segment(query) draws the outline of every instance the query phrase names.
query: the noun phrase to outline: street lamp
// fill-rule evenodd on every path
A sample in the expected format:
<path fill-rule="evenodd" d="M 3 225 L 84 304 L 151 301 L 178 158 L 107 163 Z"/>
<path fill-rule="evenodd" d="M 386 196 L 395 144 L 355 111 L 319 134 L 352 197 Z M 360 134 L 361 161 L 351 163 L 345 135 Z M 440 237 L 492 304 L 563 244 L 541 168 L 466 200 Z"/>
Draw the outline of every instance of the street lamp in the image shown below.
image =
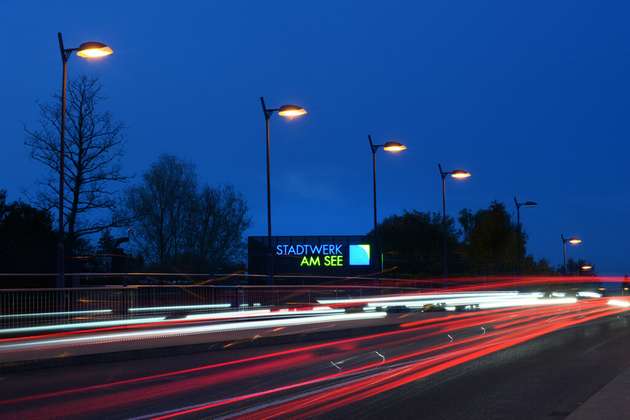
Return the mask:
<path fill-rule="evenodd" d="M 403 151 L 407 149 L 405 145 L 398 142 L 393 141 L 389 141 L 383 144 L 375 144 L 370 134 L 368 137 L 369 143 L 372 154 L 373 184 L 373 221 L 374 231 L 376 235 L 377 223 L 377 204 L 376 181 L 376 155 L 378 150 L 382 148 L 384 151 L 392 153 L 398 153 Z"/>
<path fill-rule="evenodd" d="M 529 201 L 519 202 L 517 198 L 515 197 L 514 196 L 514 201 L 517 211 L 517 225 L 520 229 L 521 226 L 520 213 L 521 206 L 523 208 L 533 208 L 538 206 L 538 203 L 534 201 Z"/>
<path fill-rule="evenodd" d="M 290 104 L 284 105 L 278 108 L 267 108 L 263 97 L 260 97 L 260 99 L 265 120 L 266 138 L 266 169 L 267 191 L 267 246 L 269 255 L 270 279 L 273 279 L 273 273 L 271 251 L 272 224 L 271 219 L 271 198 L 270 175 L 270 120 L 272 115 L 276 113 L 280 116 L 291 120 L 304 115 L 308 112 L 302 107 Z"/>
<path fill-rule="evenodd" d="M 58 260 L 58 266 L 57 287 L 65 287 L 65 272 L 64 262 L 65 255 L 63 239 L 64 233 L 64 210 L 65 146 L 66 95 L 67 87 L 67 62 L 74 51 L 79 56 L 87 59 L 98 58 L 113 54 L 113 50 L 105 44 L 92 41 L 82 43 L 78 48 L 65 48 L 61 32 L 58 32 L 58 40 L 62 62 L 61 112 L 60 115 L 60 137 L 59 160 L 59 200 L 58 207 L 59 217 Z"/>
<path fill-rule="evenodd" d="M 514 202 L 516 207 L 517 215 L 517 226 L 518 232 L 519 238 L 518 236 L 519 256 L 523 250 L 524 245 L 522 239 L 521 233 L 522 229 L 520 214 L 520 208 L 532 208 L 537 207 L 538 203 L 534 201 L 529 201 L 519 202 L 517 198 L 518 197 L 514 197 Z M 522 271 L 523 260 L 522 262 L 522 258 L 520 261 L 521 269 Z"/>
<path fill-rule="evenodd" d="M 406 150 L 407 148 L 404 144 L 394 141 L 389 141 L 382 144 L 375 144 L 370 134 L 368 136 L 369 143 L 372 154 L 373 183 L 373 225 L 374 233 L 377 244 L 377 247 L 380 251 L 380 244 L 378 240 L 377 229 L 378 222 L 377 215 L 377 203 L 376 180 L 376 156 L 377 152 L 381 147 L 385 152 L 398 153 Z"/>
<path fill-rule="evenodd" d="M 567 261 L 566 257 L 567 253 L 567 244 L 574 246 L 580 245 L 582 242 L 581 238 L 575 237 L 571 237 L 567 238 L 562 234 L 561 233 L 561 238 L 563 246 L 563 261 L 564 273 L 567 274 Z"/>
<path fill-rule="evenodd" d="M 448 268 L 447 245 L 447 231 L 446 208 L 446 178 L 449 176 L 457 180 L 464 180 L 469 178 L 473 175 L 468 171 L 461 169 L 457 169 L 449 171 L 445 171 L 439 163 L 438 167 L 441 178 L 442 186 L 442 217 L 443 239 L 443 276 L 444 278 L 448 277 Z"/>

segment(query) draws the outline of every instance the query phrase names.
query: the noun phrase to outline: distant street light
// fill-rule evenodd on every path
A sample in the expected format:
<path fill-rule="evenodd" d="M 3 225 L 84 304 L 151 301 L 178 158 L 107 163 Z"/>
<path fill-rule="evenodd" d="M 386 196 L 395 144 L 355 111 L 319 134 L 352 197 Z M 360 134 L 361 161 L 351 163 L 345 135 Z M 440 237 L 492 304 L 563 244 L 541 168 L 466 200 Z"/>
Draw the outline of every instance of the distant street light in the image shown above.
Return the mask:
<path fill-rule="evenodd" d="M 514 197 L 514 202 L 516 207 L 517 215 L 518 242 L 519 250 L 519 257 L 524 250 L 524 244 L 522 240 L 522 227 L 521 222 L 520 211 L 521 207 L 524 208 L 533 208 L 538 206 L 538 203 L 534 201 L 526 201 L 522 202 L 518 201 L 517 197 Z M 523 262 L 524 254 L 519 262 L 521 267 L 520 268 L 522 271 L 523 267 Z"/>
<path fill-rule="evenodd" d="M 59 219 L 58 258 L 58 273 L 56 287 L 65 287 L 65 254 L 63 238 L 64 234 L 64 193 L 65 171 L 65 131 L 66 109 L 67 73 L 67 62 L 74 51 L 79 56 L 86 59 L 98 58 L 113 54 L 113 50 L 105 44 L 98 42 L 85 42 L 76 48 L 65 48 L 61 32 L 58 32 L 58 40 L 62 62 L 61 112 L 60 113 L 60 137 L 59 160 L 59 201 L 58 205 Z"/>
<path fill-rule="evenodd" d="M 580 267 L 580 271 L 584 272 L 588 272 L 592 271 L 593 267 L 591 264 L 584 264 Z"/>
<path fill-rule="evenodd" d="M 438 164 L 439 172 L 441 177 L 442 189 L 442 217 L 443 239 L 443 253 L 442 257 L 443 267 L 443 277 L 448 278 L 448 267 L 447 244 L 447 230 L 446 207 L 446 178 L 449 176 L 457 180 L 464 180 L 469 178 L 473 175 L 468 171 L 461 169 L 457 169 L 449 171 L 444 171 L 440 163 Z"/>
<path fill-rule="evenodd" d="M 563 261 L 564 273 L 567 274 L 567 244 L 574 246 L 580 245 L 582 242 L 581 238 L 573 237 L 566 238 L 563 234 L 561 234 L 561 238 L 563 246 Z"/>
<path fill-rule="evenodd" d="M 290 104 L 284 105 L 278 108 L 267 108 L 263 97 L 260 97 L 260 99 L 265 120 L 266 136 L 266 169 L 267 191 L 267 243 L 269 262 L 269 271 L 270 279 L 273 280 L 273 267 L 272 269 L 273 260 L 271 256 L 272 221 L 271 216 L 271 198 L 270 175 L 270 118 L 276 111 L 280 117 L 281 116 L 288 119 L 293 119 L 307 114 L 307 110 L 302 107 Z"/>
<path fill-rule="evenodd" d="M 377 248 L 380 250 L 377 232 L 378 221 L 377 214 L 377 204 L 376 159 L 377 152 L 381 147 L 385 152 L 398 153 L 406 150 L 407 148 L 404 144 L 394 141 L 389 141 L 382 144 L 375 144 L 370 134 L 368 136 L 369 143 L 372 154 L 373 183 L 373 228 L 375 237 L 377 244 Z M 382 261 L 381 259 L 381 271 L 382 269 Z"/>

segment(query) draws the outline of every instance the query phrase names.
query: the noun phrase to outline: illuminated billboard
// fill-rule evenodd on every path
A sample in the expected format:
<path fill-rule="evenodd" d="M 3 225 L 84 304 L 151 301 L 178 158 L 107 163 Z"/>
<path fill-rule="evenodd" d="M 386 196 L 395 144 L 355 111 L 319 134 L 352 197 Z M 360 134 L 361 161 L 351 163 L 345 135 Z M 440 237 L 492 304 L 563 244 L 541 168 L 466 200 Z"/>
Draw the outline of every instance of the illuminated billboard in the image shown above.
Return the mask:
<path fill-rule="evenodd" d="M 268 247 L 266 236 L 250 236 L 248 240 L 248 272 L 252 274 L 267 274 L 272 263 L 274 274 L 310 274 L 333 275 L 353 275 L 373 273 L 378 265 L 378 258 L 370 239 L 364 236 L 273 236 Z"/>

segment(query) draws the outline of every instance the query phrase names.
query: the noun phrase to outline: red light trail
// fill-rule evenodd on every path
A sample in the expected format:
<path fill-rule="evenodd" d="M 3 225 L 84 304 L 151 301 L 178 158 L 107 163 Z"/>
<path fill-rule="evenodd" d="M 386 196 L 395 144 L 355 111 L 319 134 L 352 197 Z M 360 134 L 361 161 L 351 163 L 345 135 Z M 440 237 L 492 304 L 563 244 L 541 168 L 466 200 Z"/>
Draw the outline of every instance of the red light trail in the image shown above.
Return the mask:
<path fill-rule="evenodd" d="M 265 347 L 256 348 L 254 356 L 230 358 L 231 353 L 220 353 L 225 360 L 182 369 L 169 370 L 149 375 L 128 377 L 123 379 L 60 389 L 2 400 L 0 410 L 10 409 L 20 418 L 57 415 L 74 416 L 105 414 L 121 407 L 148 407 L 151 401 L 185 398 L 188 394 L 216 396 L 212 401 L 152 414 L 155 418 L 170 418 L 195 413 L 231 414 L 251 418 L 265 418 L 278 416 L 307 417 L 318 415 L 397 388 L 445 370 L 559 330 L 625 312 L 629 309 L 618 305 L 630 302 L 627 298 L 616 298 L 616 307 L 606 298 L 581 300 L 574 303 L 543 306 L 526 306 L 437 315 L 428 318 L 424 315 L 389 315 L 401 320 L 388 331 L 337 339 L 265 353 Z"/>

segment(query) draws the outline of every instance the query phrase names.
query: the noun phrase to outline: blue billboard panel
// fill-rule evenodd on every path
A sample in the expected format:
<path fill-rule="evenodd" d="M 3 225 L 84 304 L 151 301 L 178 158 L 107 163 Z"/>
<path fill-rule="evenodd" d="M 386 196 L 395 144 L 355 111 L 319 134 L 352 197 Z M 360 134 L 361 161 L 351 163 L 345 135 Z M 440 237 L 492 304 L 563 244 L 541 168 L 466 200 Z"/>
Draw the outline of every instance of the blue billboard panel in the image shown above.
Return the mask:
<path fill-rule="evenodd" d="M 252 274 L 267 274 L 272 270 L 274 274 L 305 274 L 335 275 L 344 276 L 348 275 L 371 274 L 376 270 L 377 259 L 373 254 L 374 247 L 366 236 L 272 236 L 270 245 L 266 243 L 269 239 L 265 236 L 250 236 L 248 240 L 248 272 Z"/>

